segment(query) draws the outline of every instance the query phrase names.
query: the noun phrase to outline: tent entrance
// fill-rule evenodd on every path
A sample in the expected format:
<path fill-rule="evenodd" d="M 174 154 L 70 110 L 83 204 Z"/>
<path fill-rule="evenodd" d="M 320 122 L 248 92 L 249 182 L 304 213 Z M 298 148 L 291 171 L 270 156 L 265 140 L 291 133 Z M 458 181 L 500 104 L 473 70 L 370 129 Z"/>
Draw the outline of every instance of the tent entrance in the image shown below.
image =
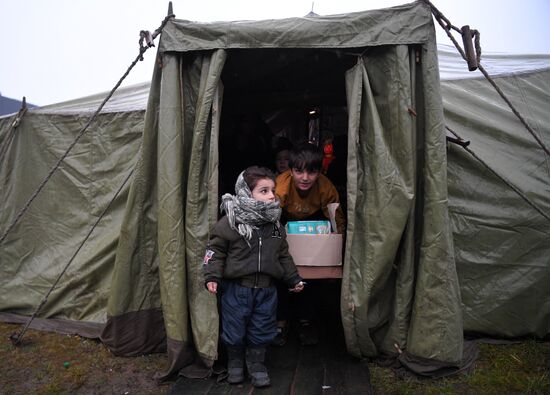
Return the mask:
<path fill-rule="evenodd" d="M 331 138 L 335 152 L 335 158 L 329 167 L 327 175 L 339 190 L 341 202 L 346 203 L 346 190 L 347 127 L 348 123 L 345 77 L 346 70 L 352 68 L 358 59 L 354 56 L 344 55 L 341 51 L 321 49 L 255 49 L 251 50 L 229 50 L 221 78 L 223 86 L 223 101 L 219 131 L 219 195 L 234 193 L 235 180 L 241 171 L 251 165 L 264 166 L 276 171 L 275 154 L 283 140 L 294 145 L 303 141 L 312 141 L 321 146 L 326 138 Z M 310 293 L 314 291 L 315 316 L 339 316 L 338 308 L 340 297 L 340 280 L 309 280 Z M 299 312 L 293 310 L 292 304 L 281 295 L 280 303 L 288 305 L 287 318 L 302 318 Z"/>
<path fill-rule="evenodd" d="M 345 84 L 345 72 L 356 64 L 356 56 L 345 54 L 341 50 L 321 49 L 251 49 L 228 50 L 221 78 L 223 85 L 223 102 L 219 133 L 219 193 L 233 193 L 234 183 L 239 172 L 251 165 L 261 165 L 275 170 L 275 151 L 281 138 L 287 139 L 294 144 L 307 140 L 314 140 L 321 146 L 326 138 L 332 138 L 336 156 L 329 169 L 329 177 L 342 193 L 341 200 L 345 202 L 345 175 L 347 143 L 347 116 Z"/>

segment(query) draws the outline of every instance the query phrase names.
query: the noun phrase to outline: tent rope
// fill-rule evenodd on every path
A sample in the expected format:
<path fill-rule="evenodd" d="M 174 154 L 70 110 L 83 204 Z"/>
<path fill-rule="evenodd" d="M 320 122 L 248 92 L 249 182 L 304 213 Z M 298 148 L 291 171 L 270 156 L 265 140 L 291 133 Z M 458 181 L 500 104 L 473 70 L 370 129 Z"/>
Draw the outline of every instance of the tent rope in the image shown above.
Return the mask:
<path fill-rule="evenodd" d="M 546 213 L 532 201 L 518 188 L 499 174 L 494 170 L 482 159 L 474 152 L 467 146 L 470 144 L 460 143 L 456 143 L 459 145 L 477 160 L 488 170 L 502 181 L 509 187 L 519 195 L 522 199 L 539 213 L 550 222 L 550 216 Z M 447 130 L 453 134 L 460 142 L 466 142 L 458 134 L 447 126 L 445 126 Z"/>
<path fill-rule="evenodd" d="M 481 57 L 480 34 L 477 30 L 469 30 L 469 27 L 468 30 L 474 38 L 475 42 L 476 62 L 477 67 L 493 87 L 528 131 L 534 138 L 547 155 L 550 156 L 550 151 L 546 145 L 529 125 L 523 116 L 519 112 L 481 64 Z M 430 6 L 433 16 L 444 30 L 455 46 L 457 50 L 465 61 L 470 64 L 471 61 L 454 37 L 451 32 L 451 28 L 463 35 L 465 30 L 464 29 L 460 29 L 450 23 L 450 21 L 428 0 L 422 0 Z M 466 37 L 465 40 L 469 40 L 471 43 L 471 37 Z M 474 68 L 470 68 L 470 72 L 476 69 Z"/>
<path fill-rule="evenodd" d="M 135 168 L 132 169 L 127 176 L 116 192 L 113 197 L 97 219 L 68 262 L 60 273 L 51 287 L 44 297 L 19 334 L 14 333 L 9 337 L 13 344 L 17 346 L 21 344 L 24 335 L 32 322 L 40 312 L 60 280 L 76 257 L 99 223 L 108 211 L 122 190 L 133 174 Z"/>
<path fill-rule="evenodd" d="M 27 113 L 28 107 L 26 101 L 26 97 L 23 97 L 23 101 L 19 110 L 10 126 L 5 139 L 0 146 L 0 165 L 3 161 L 3 157 L 7 154 L 8 148 L 11 144 L 11 142 L 15 136 L 16 130 L 20 123 L 23 117 Z"/>
<path fill-rule="evenodd" d="M 135 59 L 99 106 L 95 112 L 85 125 L 80 131 L 65 152 L 51 169 L 47 175 L 21 209 L 17 214 L 14 219 L 0 238 L 0 245 L 4 241 L 10 232 L 15 226 L 34 200 L 36 198 L 70 152 L 84 134 L 103 108 L 106 103 L 112 96 L 136 64 L 143 59 L 143 55 L 149 48 L 154 46 L 154 39 L 161 33 L 168 21 L 176 15 L 169 12 L 159 27 L 152 34 L 147 31 L 140 31 L 139 49 L 139 53 Z M 145 39 L 146 45 L 142 44 Z"/>

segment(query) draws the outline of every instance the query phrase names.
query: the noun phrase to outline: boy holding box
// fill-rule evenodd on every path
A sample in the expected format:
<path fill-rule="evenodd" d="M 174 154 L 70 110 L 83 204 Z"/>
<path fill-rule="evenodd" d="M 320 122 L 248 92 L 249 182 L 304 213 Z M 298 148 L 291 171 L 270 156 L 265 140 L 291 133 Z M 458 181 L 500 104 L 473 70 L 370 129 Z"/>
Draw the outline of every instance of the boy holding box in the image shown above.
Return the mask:
<path fill-rule="evenodd" d="M 311 220 L 321 220 L 329 219 L 328 205 L 332 203 L 339 203 L 339 196 L 335 187 L 329 179 L 321 173 L 323 153 L 319 148 L 309 143 L 305 143 L 296 147 L 290 152 L 289 169 L 278 176 L 276 180 L 276 194 L 282 209 L 282 221 Z M 312 322 L 315 311 L 315 298 L 310 289 L 299 295 L 297 302 L 299 307 L 300 323 L 300 340 L 303 345 L 312 345 L 318 343 L 317 334 Z M 274 344 L 283 345 L 286 341 L 286 335 L 288 308 L 288 293 L 279 287 L 278 334 Z M 335 214 L 337 233 L 343 234 L 345 229 L 345 220 L 342 210 L 339 206 Z"/>

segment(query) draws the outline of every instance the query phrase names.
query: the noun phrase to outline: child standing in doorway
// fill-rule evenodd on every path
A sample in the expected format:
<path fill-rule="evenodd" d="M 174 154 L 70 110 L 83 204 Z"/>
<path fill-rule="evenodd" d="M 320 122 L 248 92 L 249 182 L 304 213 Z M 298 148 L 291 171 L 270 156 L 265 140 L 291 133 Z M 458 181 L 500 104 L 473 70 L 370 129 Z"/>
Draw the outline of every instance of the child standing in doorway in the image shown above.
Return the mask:
<path fill-rule="evenodd" d="M 302 143 L 291 149 L 289 161 L 289 169 L 278 176 L 276 180 L 276 193 L 282 208 L 283 222 L 290 221 L 328 219 L 329 215 L 328 208 L 331 203 L 339 203 L 339 195 L 335 187 L 329 179 L 321 173 L 323 157 L 323 152 L 317 147 L 309 143 Z M 310 284 L 305 292 L 299 295 L 290 295 L 279 287 L 278 334 L 274 342 L 275 345 L 282 345 L 286 343 L 290 305 L 294 305 L 298 309 L 299 329 L 299 337 L 302 345 L 313 345 L 318 343 L 318 334 L 313 321 L 316 315 L 316 307 L 320 285 L 318 281 L 308 281 Z M 345 233 L 345 218 L 342 210 L 339 206 L 335 213 L 335 221 L 337 226 L 336 233 Z"/>
<path fill-rule="evenodd" d="M 281 280 L 294 292 L 302 292 L 304 284 L 289 253 L 285 230 L 279 223 L 281 209 L 275 195 L 275 177 L 269 169 L 255 166 L 248 168 L 239 175 L 235 187 L 235 195 L 226 194 L 222 196 L 221 210 L 227 214 L 217 222 L 211 233 L 203 264 L 205 286 L 212 294 L 221 293 L 221 314 L 222 330 L 221 339 L 228 351 L 228 382 L 234 384 L 244 381 L 244 364 L 255 387 L 264 387 L 270 385 L 270 379 L 264 363 L 266 348 L 273 340 L 277 333 L 276 321 L 277 295 L 275 280 Z"/>

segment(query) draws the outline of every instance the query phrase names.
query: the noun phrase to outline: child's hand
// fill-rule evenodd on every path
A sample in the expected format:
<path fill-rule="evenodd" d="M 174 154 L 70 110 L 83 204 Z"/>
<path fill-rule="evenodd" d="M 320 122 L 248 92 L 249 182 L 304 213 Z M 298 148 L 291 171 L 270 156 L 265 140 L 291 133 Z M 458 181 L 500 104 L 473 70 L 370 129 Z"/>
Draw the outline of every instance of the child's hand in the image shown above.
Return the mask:
<path fill-rule="evenodd" d="M 217 290 L 218 284 L 215 282 L 209 282 L 206 284 L 207 286 L 208 291 L 214 294 L 218 293 L 217 292 Z"/>
<path fill-rule="evenodd" d="M 304 288 L 305 282 L 301 281 L 294 286 L 294 288 L 289 289 L 289 291 L 294 292 L 301 292 Z"/>

